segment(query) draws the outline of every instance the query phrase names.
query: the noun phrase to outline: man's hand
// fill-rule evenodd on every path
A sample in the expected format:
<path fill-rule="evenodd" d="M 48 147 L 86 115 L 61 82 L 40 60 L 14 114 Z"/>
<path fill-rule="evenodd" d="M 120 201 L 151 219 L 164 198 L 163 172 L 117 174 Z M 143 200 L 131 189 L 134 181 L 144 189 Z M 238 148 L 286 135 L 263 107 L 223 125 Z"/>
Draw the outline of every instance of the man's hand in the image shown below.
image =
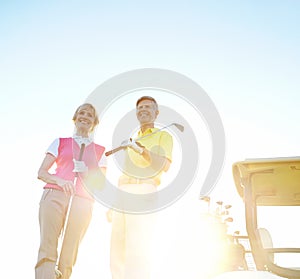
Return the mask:
<path fill-rule="evenodd" d="M 136 152 L 140 154 L 142 154 L 144 151 L 145 147 L 140 144 L 140 143 L 133 140 L 134 139 L 129 139 L 131 140 L 131 144 L 128 146 L 131 148 Z"/>
<path fill-rule="evenodd" d="M 131 142 L 130 140 L 126 140 L 122 141 L 120 146 L 124 148 L 130 147 L 128 146 L 132 143 Z"/>
<path fill-rule="evenodd" d="M 134 140 L 130 138 L 130 140 L 126 140 L 121 143 L 121 146 L 125 148 L 129 147 L 130 148 L 134 150 L 136 152 L 140 154 L 142 154 L 145 148 L 146 147 L 142 146 L 139 142 L 137 142 Z"/>

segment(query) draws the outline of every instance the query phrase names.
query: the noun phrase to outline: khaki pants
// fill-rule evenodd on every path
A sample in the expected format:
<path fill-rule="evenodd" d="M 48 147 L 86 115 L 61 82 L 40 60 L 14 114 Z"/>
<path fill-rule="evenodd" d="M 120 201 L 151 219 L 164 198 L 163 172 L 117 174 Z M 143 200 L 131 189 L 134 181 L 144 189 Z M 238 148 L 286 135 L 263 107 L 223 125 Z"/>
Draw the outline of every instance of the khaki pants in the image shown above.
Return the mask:
<path fill-rule="evenodd" d="M 64 224 L 68 207 L 69 199 L 62 191 L 50 189 L 45 189 L 40 202 L 39 216 L 40 230 L 40 246 L 38 254 L 38 260 L 35 269 L 35 279 L 55 279 L 55 268 L 58 255 L 57 253 L 58 241 L 60 235 Z M 72 203 L 67 226 L 61 248 L 58 268 L 63 274 L 63 279 L 68 279 L 72 272 L 72 268 L 75 264 L 79 245 L 89 225 L 92 215 L 93 201 L 76 196 L 74 196 Z"/>
<path fill-rule="evenodd" d="M 154 214 L 126 214 L 121 212 L 113 211 L 112 222 L 111 247 L 110 264 L 112 276 L 113 279 L 146 279 L 150 278 L 150 267 L 151 245 L 153 234 L 153 228 L 155 221 Z M 156 186 L 148 184 L 127 184 L 120 187 L 123 190 L 128 192 L 142 194 L 156 191 Z"/>

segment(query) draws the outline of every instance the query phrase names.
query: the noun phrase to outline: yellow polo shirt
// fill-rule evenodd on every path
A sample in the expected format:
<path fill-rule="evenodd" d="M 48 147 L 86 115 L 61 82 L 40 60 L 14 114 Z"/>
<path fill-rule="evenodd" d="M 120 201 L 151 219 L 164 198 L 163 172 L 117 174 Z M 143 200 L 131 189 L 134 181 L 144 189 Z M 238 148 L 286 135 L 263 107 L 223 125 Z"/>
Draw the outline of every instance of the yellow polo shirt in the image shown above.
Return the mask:
<path fill-rule="evenodd" d="M 145 182 L 154 181 L 155 185 L 159 185 L 161 176 L 164 170 L 156 171 L 152 169 L 149 162 L 143 158 L 143 156 L 137 153 L 133 150 L 127 147 L 123 171 L 124 170 L 123 174 L 119 180 L 119 184 L 137 184 Z M 158 155 L 162 156 L 166 158 L 171 162 L 172 160 L 173 138 L 168 132 L 164 131 L 158 131 L 158 128 L 149 128 L 143 133 L 139 130 L 137 138 L 148 136 L 137 141 L 140 143 L 148 150 Z M 149 134 L 156 132 L 156 133 L 151 135 Z"/>

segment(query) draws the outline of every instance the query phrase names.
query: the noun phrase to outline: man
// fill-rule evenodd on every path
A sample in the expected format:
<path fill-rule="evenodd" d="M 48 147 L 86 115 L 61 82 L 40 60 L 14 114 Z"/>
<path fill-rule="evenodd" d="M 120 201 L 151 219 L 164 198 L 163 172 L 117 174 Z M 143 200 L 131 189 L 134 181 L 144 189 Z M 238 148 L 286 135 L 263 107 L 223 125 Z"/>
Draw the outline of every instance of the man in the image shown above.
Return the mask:
<path fill-rule="evenodd" d="M 136 115 L 140 125 L 137 141 L 133 140 L 123 143 L 123 147 L 126 148 L 127 155 L 124 165 L 123 173 L 119 179 L 119 188 L 124 191 L 136 194 L 145 194 L 155 192 L 159 184 L 162 173 L 168 171 L 172 158 L 173 138 L 167 131 L 159 131 L 154 127 L 154 123 L 159 113 L 158 106 L 156 100 L 149 96 L 144 96 L 136 101 Z M 153 234 L 153 214 L 128 214 L 121 212 L 113 211 L 112 218 L 111 253 L 111 270 L 113 279 L 146 279 L 150 278 L 150 267 L 149 263 L 151 242 Z"/>

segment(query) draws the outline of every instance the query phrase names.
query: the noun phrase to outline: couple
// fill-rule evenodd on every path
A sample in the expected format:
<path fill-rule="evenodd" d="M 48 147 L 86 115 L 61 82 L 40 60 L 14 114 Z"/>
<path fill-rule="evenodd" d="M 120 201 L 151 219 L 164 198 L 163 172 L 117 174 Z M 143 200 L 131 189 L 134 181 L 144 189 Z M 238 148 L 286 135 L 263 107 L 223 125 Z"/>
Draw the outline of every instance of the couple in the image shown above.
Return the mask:
<path fill-rule="evenodd" d="M 69 138 L 59 138 L 53 141 L 48 149 L 38 172 L 38 178 L 46 183 L 40 202 L 39 214 L 40 234 L 40 244 L 37 263 L 35 267 L 35 279 L 41 279 L 70 278 L 77 256 L 79 244 L 83 238 L 91 220 L 94 200 L 84 186 L 94 174 L 101 171 L 105 174 L 106 165 L 104 154 L 104 147 L 93 142 L 91 135 L 95 127 L 99 122 L 96 110 L 91 104 L 85 103 L 77 108 L 73 117 L 75 128 L 74 136 Z M 119 178 L 119 187 L 126 192 L 137 193 L 147 193 L 155 191 L 160 182 L 160 175 L 168 170 L 172 159 L 172 153 L 173 141 L 171 135 L 154 127 L 154 123 L 159 113 L 158 105 L 155 99 L 149 96 L 143 96 L 136 101 L 136 115 L 140 124 L 139 137 L 139 142 L 131 141 L 122 144 L 127 153 L 124 169 L 126 169 L 126 164 L 141 167 L 148 165 L 156 171 L 156 175 L 150 179 L 141 179 L 138 175 L 134 177 L 126 172 Z M 150 224 L 148 216 L 144 215 L 127 214 L 110 210 L 112 217 L 112 224 L 110 265 L 113 279 L 145 279 L 150 278 L 148 259 L 149 253 L 147 246 L 150 242 L 152 233 L 149 229 Z M 61 248 L 58 252 L 58 239 L 63 232 Z M 56 170 L 54 174 L 50 173 L 50 169 L 56 163 Z M 92 185 L 96 188 L 102 185 Z"/>

